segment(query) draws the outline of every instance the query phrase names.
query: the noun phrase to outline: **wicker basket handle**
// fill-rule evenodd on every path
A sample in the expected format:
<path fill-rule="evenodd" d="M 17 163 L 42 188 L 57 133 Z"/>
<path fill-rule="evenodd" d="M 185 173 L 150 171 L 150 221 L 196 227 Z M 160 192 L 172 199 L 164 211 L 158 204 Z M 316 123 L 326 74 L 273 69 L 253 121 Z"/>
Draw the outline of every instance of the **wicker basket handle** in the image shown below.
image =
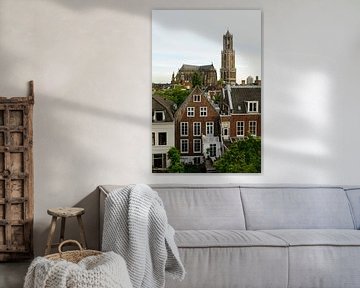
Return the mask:
<path fill-rule="evenodd" d="M 58 248 L 58 250 L 61 256 L 62 252 L 63 253 L 62 249 L 63 245 L 67 244 L 68 243 L 76 244 L 79 248 L 80 252 L 84 251 L 83 250 L 82 246 L 81 245 L 78 241 L 74 240 L 66 240 L 62 242 L 61 242 Z"/>

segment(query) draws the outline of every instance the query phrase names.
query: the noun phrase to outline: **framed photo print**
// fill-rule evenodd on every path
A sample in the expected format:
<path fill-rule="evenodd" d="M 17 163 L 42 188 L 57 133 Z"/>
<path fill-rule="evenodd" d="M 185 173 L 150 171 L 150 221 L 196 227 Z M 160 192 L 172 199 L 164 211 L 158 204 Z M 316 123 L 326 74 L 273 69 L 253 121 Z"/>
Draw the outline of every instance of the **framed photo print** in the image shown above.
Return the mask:
<path fill-rule="evenodd" d="M 261 113 L 262 109 L 261 100 L 262 71 L 261 46 L 261 10 L 153 10 L 152 16 L 152 173 L 261 173 Z"/>

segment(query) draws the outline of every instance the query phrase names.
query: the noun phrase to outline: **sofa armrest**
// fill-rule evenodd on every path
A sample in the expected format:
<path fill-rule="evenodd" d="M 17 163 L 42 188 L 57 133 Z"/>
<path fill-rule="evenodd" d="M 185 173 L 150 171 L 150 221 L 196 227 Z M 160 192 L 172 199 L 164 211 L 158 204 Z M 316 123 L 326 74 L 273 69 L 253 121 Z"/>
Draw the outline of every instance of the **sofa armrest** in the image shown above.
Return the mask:
<path fill-rule="evenodd" d="M 108 195 L 109 195 L 107 191 L 106 192 L 102 186 L 99 186 L 99 231 L 99 250 L 101 250 L 102 244 L 103 223 L 104 221 L 104 210 L 105 200 Z"/>

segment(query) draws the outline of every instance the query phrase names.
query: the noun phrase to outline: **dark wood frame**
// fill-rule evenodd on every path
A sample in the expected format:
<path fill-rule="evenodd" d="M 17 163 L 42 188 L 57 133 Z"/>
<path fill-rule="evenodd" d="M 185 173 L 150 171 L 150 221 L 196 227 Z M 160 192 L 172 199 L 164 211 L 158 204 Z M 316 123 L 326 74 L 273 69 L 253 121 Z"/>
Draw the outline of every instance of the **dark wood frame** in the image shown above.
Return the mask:
<path fill-rule="evenodd" d="M 33 123 L 34 88 L 33 81 L 29 81 L 29 96 L 25 97 L 0 97 L 0 262 L 24 259 L 33 257 L 33 217 L 34 213 L 33 182 L 33 155 L 32 151 L 33 141 Z"/>

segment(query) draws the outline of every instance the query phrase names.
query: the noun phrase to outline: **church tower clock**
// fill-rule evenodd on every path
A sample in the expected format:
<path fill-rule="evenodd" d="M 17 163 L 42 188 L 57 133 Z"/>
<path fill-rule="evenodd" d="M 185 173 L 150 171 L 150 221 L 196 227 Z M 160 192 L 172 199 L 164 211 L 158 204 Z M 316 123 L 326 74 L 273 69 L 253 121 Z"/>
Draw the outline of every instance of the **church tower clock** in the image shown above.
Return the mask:
<path fill-rule="evenodd" d="M 220 70 L 221 80 L 228 84 L 236 84 L 236 78 L 235 57 L 235 52 L 233 49 L 233 35 L 229 33 L 228 29 L 227 32 L 223 37 L 223 49 L 221 53 L 221 68 Z"/>

